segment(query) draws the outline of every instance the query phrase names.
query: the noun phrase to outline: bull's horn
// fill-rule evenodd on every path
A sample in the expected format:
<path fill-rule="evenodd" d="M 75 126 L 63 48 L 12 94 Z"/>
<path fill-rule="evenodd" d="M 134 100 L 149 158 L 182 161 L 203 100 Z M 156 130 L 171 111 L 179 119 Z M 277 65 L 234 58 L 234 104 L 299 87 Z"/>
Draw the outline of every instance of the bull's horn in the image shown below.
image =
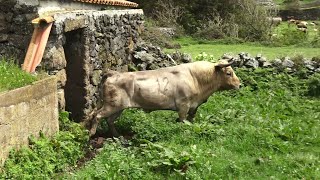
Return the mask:
<path fill-rule="evenodd" d="M 230 58 L 232 59 L 229 59 L 227 64 L 217 64 L 216 67 L 221 67 L 219 68 L 227 67 L 233 64 L 234 62 L 234 58 Z"/>

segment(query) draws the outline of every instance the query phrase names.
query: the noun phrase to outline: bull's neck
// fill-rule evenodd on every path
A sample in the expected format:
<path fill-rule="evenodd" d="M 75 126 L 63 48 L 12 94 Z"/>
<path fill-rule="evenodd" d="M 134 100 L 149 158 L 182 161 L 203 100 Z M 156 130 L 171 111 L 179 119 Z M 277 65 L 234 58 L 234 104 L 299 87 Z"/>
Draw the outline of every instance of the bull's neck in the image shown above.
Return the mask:
<path fill-rule="evenodd" d="M 221 81 L 217 74 L 214 70 L 214 68 L 210 69 L 212 70 L 206 72 L 206 73 L 201 74 L 199 73 L 195 74 L 197 78 L 197 82 L 200 88 L 199 89 L 199 93 L 203 95 L 203 96 L 207 98 L 208 97 L 214 92 L 219 90 L 221 85 Z"/>

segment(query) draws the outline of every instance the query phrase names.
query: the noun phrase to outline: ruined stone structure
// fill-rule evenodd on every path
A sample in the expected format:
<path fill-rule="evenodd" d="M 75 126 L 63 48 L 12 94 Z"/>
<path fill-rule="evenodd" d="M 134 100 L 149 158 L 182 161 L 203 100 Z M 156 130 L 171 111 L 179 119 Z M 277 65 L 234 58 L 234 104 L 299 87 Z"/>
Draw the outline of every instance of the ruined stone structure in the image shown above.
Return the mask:
<path fill-rule="evenodd" d="M 130 2 L 119 0 L 118 6 L 112 6 L 88 4 L 64 0 L 35 0 L 31 1 L 23 0 L 0 0 L 0 55 L 15 55 L 21 64 L 22 63 L 32 35 L 33 29 L 31 20 L 42 15 L 50 15 L 55 19 L 41 64 L 37 69 L 46 71 L 51 75 L 56 75 L 58 80 L 58 87 L 59 109 L 64 109 L 71 112 L 72 118 L 79 122 L 89 120 L 90 114 L 97 105 L 99 97 L 99 85 L 101 80 L 103 69 L 107 68 L 122 71 L 127 71 L 128 64 L 132 63 L 132 52 L 136 46 L 141 32 L 143 28 L 143 11 L 139 9 L 129 9 L 120 5 L 124 1 L 128 6 Z M 137 5 L 133 3 L 131 7 Z"/>

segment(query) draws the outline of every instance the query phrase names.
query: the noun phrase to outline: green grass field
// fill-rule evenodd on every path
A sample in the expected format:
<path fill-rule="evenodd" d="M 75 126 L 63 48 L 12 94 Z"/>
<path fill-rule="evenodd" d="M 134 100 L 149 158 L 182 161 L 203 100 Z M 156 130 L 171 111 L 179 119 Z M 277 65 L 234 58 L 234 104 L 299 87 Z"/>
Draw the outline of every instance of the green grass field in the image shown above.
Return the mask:
<path fill-rule="evenodd" d="M 320 179 L 320 98 L 320 74 L 306 79 L 302 72 L 295 75 L 289 75 L 285 73 L 276 73 L 270 70 L 248 70 L 238 69 L 237 73 L 245 86 L 238 91 L 222 92 L 216 93 L 204 104 L 199 109 L 194 123 L 176 123 L 177 114 L 170 111 L 158 111 L 147 114 L 139 110 L 126 110 L 117 123 L 117 127 L 121 132 L 131 131 L 135 133 L 132 140 L 119 139 L 115 141 L 108 141 L 99 155 L 80 169 L 67 174 L 64 178 L 71 179 Z M 310 89 L 313 83 L 317 88 Z M 311 91 L 315 92 L 312 96 L 308 95 Z"/>
<path fill-rule="evenodd" d="M 307 58 L 318 57 L 320 56 L 320 48 L 297 47 L 295 46 L 273 47 L 264 46 L 259 44 L 248 43 L 238 44 L 222 44 L 211 42 L 206 42 L 202 44 L 195 40 L 190 38 L 184 38 L 176 40 L 182 47 L 178 51 L 190 54 L 194 60 L 196 56 L 203 52 L 214 56 L 214 59 L 219 59 L 223 54 L 228 53 L 233 55 L 237 55 L 241 52 L 246 52 L 254 56 L 258 54 L 262 54 L 264 56 L 269 60 L 273 60 L 276 58 L 281 58 L 287 56 L 291 57 L 299 55 L 302 55 Z M 176 50 L 170 49 L 164 50 L 170 54 Z"/>
<path fill-rule="evenodd" d="M 302 56 L 306 58 L 320 57 L 319 38 L 319 32 L 314 31 L 313 28 L 309 28 L 308 32 L 309 33 L 305 34 L 297 30 L 294 25 L 288 26 L 288 22 L 283 22 L 273 30 L 273 34 L 277 35 L 268 43 L 272 43 L 269 45 L 265 45 L 264 46 L 265 42 L 260 43 L 258 42 L 250 43 L 252 42 L 239 43 L 229 42 L 225 40 L 209 41 L 203 40 L 199 40 L 189 37 L 182 37 L 174 40 L 174 42 L 181 45 L 181 49 L 165 49 L 165 52 L 171 53 L 177 50 L 178 51 L 190 54 L 194 60 L 197 56 L 203 52 L 213 56 L 214 59 L 219 59 L 223 54 L 228 53 L 233 55 L 237 55 L 241 52 L 247 52 L 252 56 L 256 56 L 257 54 L 261 54 L 271 61 L 277 58 L 282 58 L 286 56 L 293 57 L 298 56 Z M 316 28 L 319 30 L 319 27 L 313 27 Z"/>

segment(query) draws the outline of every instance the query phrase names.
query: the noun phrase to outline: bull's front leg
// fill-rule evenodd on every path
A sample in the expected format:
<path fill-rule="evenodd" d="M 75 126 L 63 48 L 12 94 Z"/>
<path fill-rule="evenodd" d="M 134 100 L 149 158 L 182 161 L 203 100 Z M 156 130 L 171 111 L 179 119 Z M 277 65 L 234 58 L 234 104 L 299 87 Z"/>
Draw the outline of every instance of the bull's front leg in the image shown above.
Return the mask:
<path fill-rule="evenodd" d="M 114 125 L 114 121 L 120 116 L 123 110 L 120 111 L 115 113 L 109 117 L 108 117 L 107 121 L 109 129 L 110 130 L 113 137 L 119 137 L 119 134 L 116 129 Z"/>
<path fill-rule="evenodd" d="M 115 112 L 117 112 L 114 109 L 109 106 L 103 106 L 102 108 L 97 111 L 94 115 L 91 123 L 91 127 L 89 131 L 89 133 L 90 137 L 94 135 L 95 135 L 96 131 L 97 128 L 99 123 L 102 118 L 111 116 Z"/>
<path fill-rule="evenodd" d="M 189 111 L 190 106 L 189 103 L 187 103 L 179 105 L 178 109 L 179 121 L 182 122 L 185 120 L 186 120 L 187 116 L 187 115 Z"/>

